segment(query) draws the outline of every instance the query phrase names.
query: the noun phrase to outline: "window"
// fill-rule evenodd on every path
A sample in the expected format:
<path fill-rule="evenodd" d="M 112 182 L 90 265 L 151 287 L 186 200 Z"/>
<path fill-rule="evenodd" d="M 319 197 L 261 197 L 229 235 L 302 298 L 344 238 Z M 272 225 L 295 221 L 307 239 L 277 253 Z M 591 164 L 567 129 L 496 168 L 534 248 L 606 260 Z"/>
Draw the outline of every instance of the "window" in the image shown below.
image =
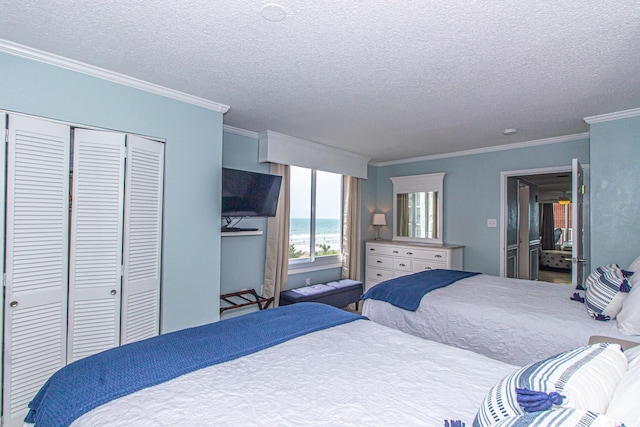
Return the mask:
<path fill-rule="evenodd" d="M 572 203 L 565 204 L 555 203 L 553 204 L 554 216 L 554 229 L 562 229 L 560 240 L 557 242 L 560 247 L 567 247 L 572 240 Z"/>
<path fill-rule="evenodd" d="M 299 167 L 290 166 L 290 222 L 289 263 L 291 269 L 309 267 L 311 262 L 315 265 L 324 265 L 340 261 L 342 242 L 342 175 Z"/>

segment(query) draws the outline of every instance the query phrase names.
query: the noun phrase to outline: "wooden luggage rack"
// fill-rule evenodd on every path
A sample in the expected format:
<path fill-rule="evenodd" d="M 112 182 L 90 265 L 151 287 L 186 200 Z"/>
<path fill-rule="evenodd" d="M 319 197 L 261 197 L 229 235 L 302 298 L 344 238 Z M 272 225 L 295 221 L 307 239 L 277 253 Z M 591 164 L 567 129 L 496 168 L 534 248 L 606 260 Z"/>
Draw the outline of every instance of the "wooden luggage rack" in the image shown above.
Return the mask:
<path fill-rule="evenodd" d="M 249 289 L 247 290 L 224 294 L 220 296 L 221 300 L 229 304 L 229 306 L 223 307 L 220 308 L 220 314 L 226 311 L 239 308 L 253 305 L 257 305 L 260 310 L 266 309 L 270 306 L 274 299 L 273 297 L 268 298 L 258 295 L 254 289 Z"/>

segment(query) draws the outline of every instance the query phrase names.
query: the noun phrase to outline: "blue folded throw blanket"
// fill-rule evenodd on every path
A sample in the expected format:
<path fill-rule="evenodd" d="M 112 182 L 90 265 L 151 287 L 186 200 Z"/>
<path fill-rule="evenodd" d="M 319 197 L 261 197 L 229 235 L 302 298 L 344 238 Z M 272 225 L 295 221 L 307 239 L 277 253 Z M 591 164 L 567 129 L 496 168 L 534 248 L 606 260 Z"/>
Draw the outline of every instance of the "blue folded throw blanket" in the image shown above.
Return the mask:
<path fill-rule="evenodd" d="M 476 275 L 481 273 L 454 270 L 436 269 L 421 272 L 388 280 L 380 283 L 368 290 L 362 297 L 363 300 L 369 298 L 387 302 L 405 310 L 412 311 L 417 310 L 424 295 L 433 290 L 447 286 L 459 280 Z"/>
<path fill-rule="evenodd" d="M 365 318 L 327 305 L 315 303 L 299 303 L 279 308 L 261 311 L 198 327 L 182 330 L 114 348 L 74 362 L 56 372 L 45 384 L 29 404 L 30 410 L 24 421 L 39 426 L 66 426 L 86 412 L 112 400 L 199 369 L 238 358 L 281 343 L 302 335 L 334 326 Z"/>

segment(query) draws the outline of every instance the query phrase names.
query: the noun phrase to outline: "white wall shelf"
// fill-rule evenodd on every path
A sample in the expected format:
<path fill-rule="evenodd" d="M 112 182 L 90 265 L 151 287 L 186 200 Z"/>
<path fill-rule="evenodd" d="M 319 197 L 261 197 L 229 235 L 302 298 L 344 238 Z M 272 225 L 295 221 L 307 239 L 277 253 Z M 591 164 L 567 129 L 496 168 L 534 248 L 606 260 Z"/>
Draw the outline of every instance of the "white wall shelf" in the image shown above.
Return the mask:
<path fill-rule="evenodd" d="M 256 236 L 264 234 L 262 230 L 258 230 L 256 231 L 248 231 L 228 232 L 221 232 L 221 236 L 224 237 L 229 237 L 250 236 Z"/>

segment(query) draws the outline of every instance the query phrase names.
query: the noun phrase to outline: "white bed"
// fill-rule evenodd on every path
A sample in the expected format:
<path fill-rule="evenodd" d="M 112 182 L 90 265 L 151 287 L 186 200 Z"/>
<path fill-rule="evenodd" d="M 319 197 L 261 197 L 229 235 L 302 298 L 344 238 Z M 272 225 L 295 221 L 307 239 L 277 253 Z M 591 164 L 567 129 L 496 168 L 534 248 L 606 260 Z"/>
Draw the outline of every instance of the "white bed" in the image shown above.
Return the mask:
<path fill-rule="evenodd" d="M 445 419 L 461 420 L 470 426 L 485 394 L 500 379 L 517 368 L 475 353 L 420 339 L 366 320 L 355 321 L 301 336 L 250 355 L 199 370 L 119 398 L 96 408 L 76 419 L 71 426 L 157 426 L 180 425 L 261 426 L 406 425 L 443 426 Z"/>
<path fill-rule="evenodd" d="M 446 287 L 429 292 L 422 299 L 416 312 L 401 309 L 386 302 L 370 299 L 365 300 L 362 314 L 373 321 L 405 332 L 420 337 L 476 352 L 511 364 L 524 365 L 587 343 L 591 335 L 603 335 L 640 343 L 640 336 L 623 335 L 618 330 L 616 319 L 606 322 L 596 321 L 590 317 L 583 304 L 569 299 L 575 291 L 571 286 L 537 281 L 516 280 L 481 274 L 461 280 Z"/>

